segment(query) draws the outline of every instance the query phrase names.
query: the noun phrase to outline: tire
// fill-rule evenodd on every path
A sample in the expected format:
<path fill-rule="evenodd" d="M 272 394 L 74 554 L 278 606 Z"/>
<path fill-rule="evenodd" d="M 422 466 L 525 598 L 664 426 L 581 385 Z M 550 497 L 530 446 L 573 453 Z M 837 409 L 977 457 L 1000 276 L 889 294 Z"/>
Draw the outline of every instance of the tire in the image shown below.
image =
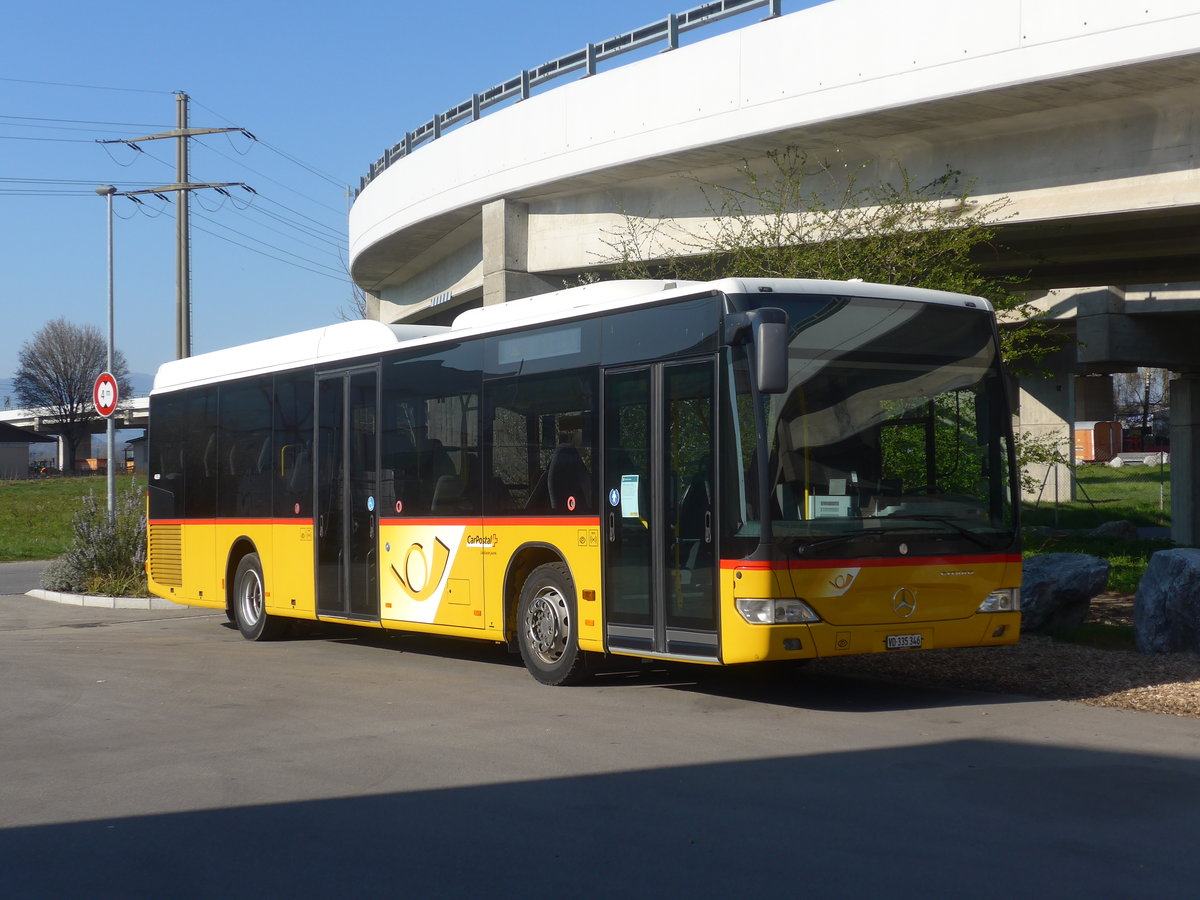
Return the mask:
<path fill-rule="evenodd" d="M 236 570 L 233 595 L 233 617 L 243 638 L 253 641 L 269 641 L 282 637 L 288 629 L 288 621 L 267 614 L 265 610 L 265 590 L 260 557 L 257 553 L 250 553 L 241 559 Z"/>
<path fill-rule="evenodd" d="M 575 588 L 567 566 L 561 563 L 547 563 L 535 568 L 523 584 L 518 605 L 517 620 L 518 643 L 521 655 L 527 669 L 536 680 L 547 685 L 564 685 L 578 683 L 585 677 L 585 653 L 578 648 L 577 602 Z"/>

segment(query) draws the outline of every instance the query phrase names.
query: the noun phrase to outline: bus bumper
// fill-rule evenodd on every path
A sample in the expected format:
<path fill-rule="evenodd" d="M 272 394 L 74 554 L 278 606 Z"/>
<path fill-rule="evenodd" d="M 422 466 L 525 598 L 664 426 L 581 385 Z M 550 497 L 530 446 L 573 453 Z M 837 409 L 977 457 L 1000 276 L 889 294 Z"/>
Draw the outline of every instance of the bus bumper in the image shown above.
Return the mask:
<path fill-rule="evenodd" d="M 825 623 L 806 625 L 753 625 L 740 621 L 726 622 L 722 637 L 722 661 L 727 664 L 767 661 L 807 659 L 871 653 L 902 652 L 959 647 L 1004 645 L 1015 643 L 1020 635 L 1020 612 L 978 614 L 959 620 L 871 625 L 836 626 Z"/>

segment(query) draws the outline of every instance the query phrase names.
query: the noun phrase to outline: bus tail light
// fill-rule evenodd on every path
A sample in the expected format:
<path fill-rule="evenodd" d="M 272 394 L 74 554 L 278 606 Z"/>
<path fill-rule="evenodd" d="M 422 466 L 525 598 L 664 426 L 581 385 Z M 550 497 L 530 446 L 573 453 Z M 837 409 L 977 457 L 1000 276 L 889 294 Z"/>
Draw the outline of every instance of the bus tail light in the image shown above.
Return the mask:
<path fill-rule="evenodd" d="M 799 599 L 754 599 L 740 598 L 735 601 L 739 613 L 749 624 L 800 624 L 817 622 L 821 619 L 809 605 Z"/>
<path fill-rule="evenodd" d="M 991 592 L 979 607 L 977 613 L 1011 612 L 1020 610 L 1020 588 L 1010 588 L 1008 589 L 999 589 Z"/>

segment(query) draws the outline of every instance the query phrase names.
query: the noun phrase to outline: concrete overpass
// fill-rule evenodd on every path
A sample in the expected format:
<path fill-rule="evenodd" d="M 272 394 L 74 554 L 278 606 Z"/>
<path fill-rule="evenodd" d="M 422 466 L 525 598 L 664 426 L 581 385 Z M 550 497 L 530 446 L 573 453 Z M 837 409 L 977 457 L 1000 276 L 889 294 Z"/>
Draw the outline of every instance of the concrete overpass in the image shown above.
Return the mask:
<path fill-rule="evenodd" d="M 56 428 L 55 417 L 47 414 L 41 410 L 19 409 L 0 410 L 0 421 L 30 431 L 53 434 Z M 143 396 L 122 400 L 113 418 L 117 430 L 144 429 L 148 426 L 149 416 L 149 396 Z M 64 465 L 63 437 L 55 434 L 58 445 L 56 453 L 56 463 L 61 470 Z M 105 433 L 107 421 L 97 417 L 91 424 L 91 434 Z M 77 458 L 83 459 L 91 456 L 90 452 L 77 453 Z"/>
<path fill-rule="evenodd" d="M 949 165 L 974 180 L 977 199 L 1009 198 L 1000 229 L 1003 249 L 987 263 L 992 272 L 1021 274 L 1068 331 L 1056 376 L 1028 386 L 1021 427 L 1061 433 L 1069 453 L 1071 420 L 1108 418 L 1100 390 L 1076 390 L 1079 376 L 1153 365 L 1173 369 L 1172 410 L 1174 537 L 1189 544 L 1200 538 L 1200 515 L 1191 500 L 1200 470 L 1200 374 L 1200 183 L 1195 85 L 1200 82 L 1200 1 L 1095 4 L 1094 0 L 987 0 L 955 5 L 935 0 L 837 0 L 752 25 L 537 92 L 527 89 L 556 66 L 534 67 L 516 79 L 528 97 L 481 116 L 481 94 L 410 132 L 371 169 L 350 212 L 351 273 L 383 321 L 440 322 L 465 308 L 558 288 L 563 279 L 611 260 L 610 237 L 627 229 L 626 217 L 649 226 L 670 218 L 697 229 L 711 213 L 700 185 L 731 182 L 740 163 L 791 143 L 818 157 L 874 162 L 873 173 L 887 180 L 901 163 L 917 182 L 936 177 Z M 467 107 L 473 120 L 452 128 Z M 590 66 L 603 42 L 584 54 Z"/>

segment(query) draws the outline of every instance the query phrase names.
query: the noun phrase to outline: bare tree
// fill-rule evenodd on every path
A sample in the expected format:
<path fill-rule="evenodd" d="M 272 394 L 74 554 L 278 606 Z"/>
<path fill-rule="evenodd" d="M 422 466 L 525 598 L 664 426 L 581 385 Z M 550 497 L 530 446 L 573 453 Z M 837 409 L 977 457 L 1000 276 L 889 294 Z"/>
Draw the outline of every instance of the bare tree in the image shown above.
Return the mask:
<path fill-rule="evenodd" d="M 74 471 L 76 446 L 88 436 L 99 417 L 93 406 L 92 391 L 96 379 L 107 367 L 107 346 L 105 338 L 94 325 L 75 325 L 63 317 L 49 322 L 21 347 L 13 387 L 17 401 L 24 407 L 37 411 L 46 418 L 41 430 L 63 435 L 65 439 L 65 469 Z M 127 362 L 119 351 L 114 354 L 113 371 L 121 396 L 128 396 L 131 390 Z"/>
<path fill-rule="evenodd" d="M 346 306 L 339 308 L 338 314 L 341 321 L 352 321 L 371 318 L 367 297 L 364 291 L 356 284 L 351 284 L 352 295 Z"/>
<path fill-rule="evenodd" d="M 895 182 L 873 180 L 873 161 L 851 166 L 812 157 L 793 145 L 767 153 L 765 160 L 744 163 L 732 186 L 698 182 L 705 196 L 710 221 L 699 225 L 624 212 L 624 222 L 604 239 L 613 257 L 604 261 L 619 278 L 668 277 L 705 280 L 729 276 L 851 279 L 942 289 L 987 297 L 1010 323 L 1001 332 L 1002 350 L 1010 368 L 1035 368 L 1054 342 L 1046 324 L 1033 318 L 1034 310 L 1017 291 L 1015 279 L 988 277 L 979 261 L 989 255 L 996 237 L 995 223 L 1004 218 L 1007 198 L 978 202 L 971 196 L 972 183 L 952 168 L 925 184 L 915 181 L 901 163 L 895 163 Z"/>
<path fill-rule="evenodd" d="M 1166 369 L 1150 367 L 1142 367 L 1135 372 L 1114 374 L 1113 378 L 1116 397 L 1117 410 L 1119 414 L 1127 417 L 1140 416 L 1143 433 L 1147 433 L 1152 415 L 1169 407 L 1170 372 Z"/>

